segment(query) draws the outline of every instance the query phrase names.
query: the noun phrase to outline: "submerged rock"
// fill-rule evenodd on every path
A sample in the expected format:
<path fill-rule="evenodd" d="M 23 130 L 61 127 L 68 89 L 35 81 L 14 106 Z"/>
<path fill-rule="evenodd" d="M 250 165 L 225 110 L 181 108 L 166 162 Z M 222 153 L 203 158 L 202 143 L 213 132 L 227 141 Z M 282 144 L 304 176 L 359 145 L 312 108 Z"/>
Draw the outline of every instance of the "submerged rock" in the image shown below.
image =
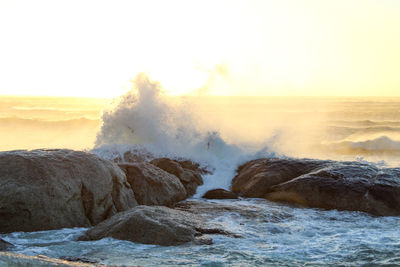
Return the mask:
<path fill-rule="evenodd" d="M 242 234 L 246 233 L 248 225 L 265 225 L 265 223 L 279 224 L 293 217 L 293 215 L 289 213 L 284 209 L 278 208 L 271 208 L 271 204 L 269 201 L 262 199 L 254 199 L 249 202 L 241 200 L 220 200 L 216 201 L 208 200 L 187 200 L 176 204 L 174 208 L 180 210 L 199 215 L 208 220 L 215 222 L 222 222 L 224 226 L 226 225 L 232 232 L 224 234 L 234 238 L 248 238 Z"/>
<path fill-rule="evenodd" d="M 185 188 L 186 192 L 187 192 L 186 197 L 190 197 L 195 193 L 198 186 L 203 184 L 203 180 L 200 174 L 202 174 L 204 170 L 200 169 L 199 165 L 188 161 L 184 161 L 180 162 L 167 158 L 159 158 L 151 161 L 150 163 L 179 178 L 179 179 Z"/>
<path fill-rule="evenodd" d="M 15 247 L 12 244 L 0 238 L 0 251 L 4 251 L 9 249 L 10 248 Z"/>
<path fill-rule="evenodd" d="M 78 239 L 82 241 L 97 240 L 108 237 L 140 243 L 147 244 L 156 244 L 166 246 L 173 245 L 177 245 L 193 241 L 200 244 L 210 244 L 210 238 L 202 236 L 204 234 L 218 233 L 219 234 L 228 234 L 228 232 L 218 226 L 208 224 L 201 216 L 190 213 L 161 206 L 138 206 L 128 211 L 122 212 L 88 230 L 84 235 Z"/>
<path fill-rule="evenodd" d="M 106 266 L 102 264 L 93 264 L 81 262 L 78 263 L 60 259 L 55 258 L 51 258 L 43 255 L 33 256 L 28 256 L 23 254 L 6 252 L 0 252 L 0 266 L 15 266 L 22 267 L 41 266 L 45 266 L 70 267 L 68 266 L 75 267 L 83 267 Z"/>
<path fill-rule="evenodd" d="M 185 188 L 177 177 L 163 170 L 152 164 L 145 162 L 138 163 L 118 164 L 125 171 L 127 179 L 133 190 L 138 203 L 142 205 L 162 205 L 171 206 L 177 202 L 185 199 L 187 194 Z"/>
<path fill-rule="evenodd" d="M 273 201 L 293 203 L 307 207 L 358 211 L 362 211 L 377 215 L 400 215 L 400 168 L 387 168 L 381 169 L 368 164 L 356 162 L 343 162 L 296 159 L 259 159 L 248 162 L 240 167 L 237 175 L 232 182 L 232 190 L 241 196 L 248 197 L 262 197 Z"/>
<path fill-rule="evenodd" d="M 133 192 L 123 171 L 115 164 L 109 161 L 102 159 L 95 155 L 83 152 L 59 149 L 61 150 L 41 150 L 0 152 L 0 232 L 29 231 L 56 229 L 68 227 L 85 227 L 94 225 L 110 217 L 118 212 L 129 209 L 137 205 Z"/>
<path fill-rule="evenodd" d="M 239 214 L 240 216 L 253 219 L 262 215 L 263 210 L 260 206 L 252 205 L 244 205 L 238 204 L 234 202 L 224 203 L 218 203 L 210 201 L 203 201 L 187 200 L 176 204 L 174 208 L 175 209 L 192 213 L 196 215 L 200 215 L 204 217 L 212 219 L 213 218 L 223 216 L 228 213 L 232 213 Z"/>
<path fill-rule="evenodd" d="M 88 259 L 90 258 L 82 257 L 66 256 L 62 256 L 58 259 L 69 261 L 68 262 L 87 263 L 92 264 L 97 264 L 98 262 L 94 260 Z"/>
<path fill-rule="evenodd" d="M 232 192 L 228 191 L 224 189 L 214 189 L 206 192 L 202 197 L 202 198 L 211 199 L 236 199 L 238 198 L 237 195 Z"/>

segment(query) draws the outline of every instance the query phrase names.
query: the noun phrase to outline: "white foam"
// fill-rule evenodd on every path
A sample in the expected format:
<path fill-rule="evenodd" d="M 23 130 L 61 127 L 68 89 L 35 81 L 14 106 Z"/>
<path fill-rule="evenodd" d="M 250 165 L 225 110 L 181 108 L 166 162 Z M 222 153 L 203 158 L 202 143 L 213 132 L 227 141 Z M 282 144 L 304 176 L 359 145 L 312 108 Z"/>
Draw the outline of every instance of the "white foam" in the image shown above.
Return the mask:
<path fill-rule="evenodd" d="M 197 196 L 212 188 L 228 188 L 238 164 L 249 158 L 249 154 L 235 144 L 229 144 L 223 140 L 217 131 L 211 130 L 203 130 L 197 123 L 196 115 L 190 112 L 185 105 L 170 102 L 162 93 L 161 84 L 152 81 L 144 74 L 139 74 L 136 78 L 133 88 L 121 98 L 115 107 L 104 112 L 102 129 L 97 136 L 96 145 L 92 152 L 106 158 L 113 158 L 122 157 L 125 152 L 130 151 L 141 154 L 151 154 L 155 156 L 164 156 L 174 158 L 187 158 L 214 169 L 214 174 L 204 176 L 205 184 L 198 192 Z M 265 154 L 268 149 L 261 153 Z"/>

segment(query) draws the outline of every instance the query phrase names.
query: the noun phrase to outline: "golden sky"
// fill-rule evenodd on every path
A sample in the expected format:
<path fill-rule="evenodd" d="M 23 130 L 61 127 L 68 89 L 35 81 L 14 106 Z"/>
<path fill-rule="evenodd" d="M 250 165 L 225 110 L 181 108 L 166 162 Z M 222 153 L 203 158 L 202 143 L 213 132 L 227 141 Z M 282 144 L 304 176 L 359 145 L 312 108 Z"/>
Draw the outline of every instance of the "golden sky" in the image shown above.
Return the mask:
<path fill-rule="evenodd" d="M 151 1 L 54 0 L 42 1 L 0 0 L 0 95 L 24 94 L 29 95 L 83 96 L 100 97 L 118 96 L 127 90 L 129 83 L 139 72 L 147 72 L 155 80 L 161 81 L 168 94 L 182 94 L 192 92 L 216 95 L 386 96 L 400 96 L 400 0 L 294 0 L 226 1 L 220 0 L 202 1 Z"/>

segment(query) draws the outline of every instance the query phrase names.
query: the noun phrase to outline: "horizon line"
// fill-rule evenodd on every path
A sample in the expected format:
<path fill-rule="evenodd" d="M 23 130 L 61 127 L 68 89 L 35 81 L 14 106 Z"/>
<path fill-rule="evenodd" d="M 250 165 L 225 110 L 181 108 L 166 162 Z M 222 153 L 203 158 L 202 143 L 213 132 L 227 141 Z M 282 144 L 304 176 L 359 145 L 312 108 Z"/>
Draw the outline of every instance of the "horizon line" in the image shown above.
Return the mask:
<path fill-rule="evenodd" d="M 387 95 L 380 96 L 374 95 L 352 95 L 348 96 L 344 95 L 327 95 L 329 96 L 323 95 L 195 95 L 191 94 L 177 95 L 168 95 L 162 94 L 163 96 L 172 97 L 280 97 L 282 98 L 287 97 L 310 98 L 394 98 L 400 98 L 400 95 L 391 95 L 393 96 Z M 62 96 L 58 95 L 34 95 L 14 94 L 16 95 L 8 94 L 0 94 L 0 98 L 4 97 L 25 98 L 78 98 L 85 99 L 83 98 L 94 99 L 110 99 L 117 98 L 123 95 L 117 96 L 108 96 L 110 97 L 102 96 L 78 96 L 66 95 Z"/>

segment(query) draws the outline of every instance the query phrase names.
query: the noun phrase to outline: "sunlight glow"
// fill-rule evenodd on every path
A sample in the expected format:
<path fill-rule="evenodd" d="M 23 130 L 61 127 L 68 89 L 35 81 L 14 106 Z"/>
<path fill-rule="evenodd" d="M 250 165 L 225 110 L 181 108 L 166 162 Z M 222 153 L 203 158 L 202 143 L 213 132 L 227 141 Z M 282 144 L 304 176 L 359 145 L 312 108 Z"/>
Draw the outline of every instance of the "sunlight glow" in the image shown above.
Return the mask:
<path fill-rule="evenodd" d="M 153 79 L 161 81 L 169 95 L 204 93 L 214 95 L 307 95 L 323 96 L 336 95 L 383 96 L 400 95 L 400 1 L 390 0 L 342 0 L 222 1 L 91 1 L 57 1 L 47 0 L 31 1 L 18 0 L 14 1 L 0 1 L 0 95 L 42 95 L 108 97 L 120 95 L 126 91 L 127 85 L 139 72 L 147 72 Z M 214 71 L 222 63 L 228 71 L 226 75 L 220 75 Z"/>

